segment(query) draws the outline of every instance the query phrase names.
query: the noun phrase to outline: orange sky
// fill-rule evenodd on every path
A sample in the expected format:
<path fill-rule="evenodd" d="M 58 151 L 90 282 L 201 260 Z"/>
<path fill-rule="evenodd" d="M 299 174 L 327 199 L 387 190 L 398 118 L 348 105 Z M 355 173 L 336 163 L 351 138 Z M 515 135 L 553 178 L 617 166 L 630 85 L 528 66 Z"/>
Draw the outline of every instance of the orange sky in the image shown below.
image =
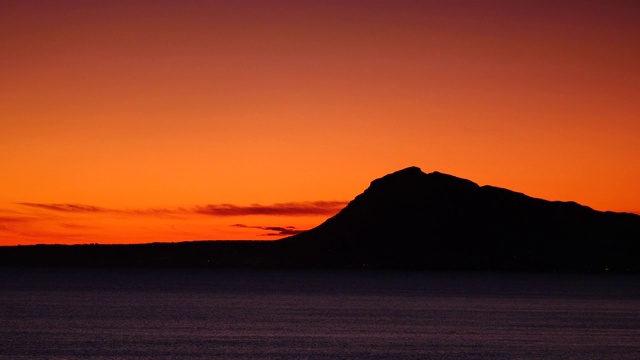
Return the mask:
<path fill-rule="evenodd" d="M 0 1 L 0 244 L 180 241 L 196 239 L 270 239 L 318 225 L 368 186 L 370 180 L 411 165 L 442 172 L 552 200 L 573 200 L 600 210 L 640 212 L 640 3 L 631 1 L 65 1 Z"/>

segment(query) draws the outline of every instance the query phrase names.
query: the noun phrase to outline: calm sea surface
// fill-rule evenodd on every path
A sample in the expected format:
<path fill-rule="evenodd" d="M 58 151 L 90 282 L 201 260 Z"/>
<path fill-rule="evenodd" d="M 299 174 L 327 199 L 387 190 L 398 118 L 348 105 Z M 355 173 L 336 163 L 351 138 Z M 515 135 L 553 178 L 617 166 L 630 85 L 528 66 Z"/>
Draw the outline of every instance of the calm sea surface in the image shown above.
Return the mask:
<path fill-rule="evenodd" d="M 115 269 L 98 270 L 0 269 L 0 359 L 388 359 L 640 359 L 640 276 L 620 275 L 441 274 L 424 272 L 330 271 L 251 271 Z"/>

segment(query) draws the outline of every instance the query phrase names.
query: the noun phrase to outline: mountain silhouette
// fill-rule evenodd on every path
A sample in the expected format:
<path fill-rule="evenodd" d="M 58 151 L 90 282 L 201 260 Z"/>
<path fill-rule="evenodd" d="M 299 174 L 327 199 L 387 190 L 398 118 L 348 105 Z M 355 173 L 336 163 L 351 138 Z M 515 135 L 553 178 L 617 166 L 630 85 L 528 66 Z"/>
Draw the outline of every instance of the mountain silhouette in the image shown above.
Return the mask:
<path fill-rule="evenodd" d="M 479 186 L 472 181 L 437 172 L 426 174 L 416 167 L 410 167 L 375 180 L 341 211 L 314 229 L 277 241 L 206 241 L 128 245 L 45 245 L 0 247 L 0 266 L 53 266 L 108 267 L 131 266 L 178 267 L 327 268 L 362 268 L 485 271 L 640 272 L 640 216 L 626 213 L 600 212 L 573 202 L 547 201 L 493 186 Z"/>
<path fill-rule="evenodd" d="M 479 186 L 474 182 L 438 172 L 426 174 L 416 167 L 409 167 L 376 180 L 336 215 L 312 230 L 281 240 L 292 256 L 297 256 L 300 263 L 351 267 L 406 268 L 445 270 L 590 271 L 614 270 L 619 271 L 637 271 L 640 260 L 640 216 L 626 213 L 600 212 L 573 202 L 546 201 L 508 190 L 491 186 Z"/>

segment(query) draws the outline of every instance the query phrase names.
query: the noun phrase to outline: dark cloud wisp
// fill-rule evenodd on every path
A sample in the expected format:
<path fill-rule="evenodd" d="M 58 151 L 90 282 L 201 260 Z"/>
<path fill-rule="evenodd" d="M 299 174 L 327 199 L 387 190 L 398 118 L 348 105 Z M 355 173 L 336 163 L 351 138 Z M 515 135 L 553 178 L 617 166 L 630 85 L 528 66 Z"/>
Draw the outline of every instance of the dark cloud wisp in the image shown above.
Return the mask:
<path fill-rule="evenodd" d="M 283 216 L 301 216 L 324 215 L 333 215 L 342 209 L 348 203 L 343 201 L 315 201 L 313 202 L 301 202 L 279 203 L 268 205 L 255 204 L 247 206 L 241 206 L 230 204 L 210 204 L 203 206 L 196 207 L 195 212 L 206 215 L 221 216 L 239 216 L 260 215 Z"/>
<path fill-rule="evenodd" d="M 113 209 L 90 205 L 69 203 L 43 203 L 21 202 L 16 204 L 34 209 L 63 213 L 90 214 L 122 214 L 156 216 L 163 216 L 197 214 L 202 215 L 223 217 L 261 215 L 274 216 L 325 216 L 332 215 L 340 211 L 348 203 L 344 201 L 311 201 L 309 202 L 299 202 L 279 203 L 267 205 L 253 204 L 248 206 L 229 204 L 211 204 L 196 206 L 188 208 L 158 208 L 136 209 Z"/>
<path fill-rule="evenodd" d="M 253 226 L 242 224 L 235 224 L 231 226 L 234 227 L 253 229 L 258 229 L 268 231 L 270 232 L 262 234 L 260 235 L 267 236 L 289 236 L 298 234 L 303 232 L 307 230 L 300 230 L 293 226 L 280 227 L 278 226 Z"/>
<path fill-rule="evenodd" d="M 51 204 L 41 203 L 19 202 L 18 205 L 34 208 L 46 210 L 59 212 L 76 213 L 105 213 L 118 212 L 117 210 L 109 209 L 95 206 L 78 204 L 66 203 L 55 203 Z"/>

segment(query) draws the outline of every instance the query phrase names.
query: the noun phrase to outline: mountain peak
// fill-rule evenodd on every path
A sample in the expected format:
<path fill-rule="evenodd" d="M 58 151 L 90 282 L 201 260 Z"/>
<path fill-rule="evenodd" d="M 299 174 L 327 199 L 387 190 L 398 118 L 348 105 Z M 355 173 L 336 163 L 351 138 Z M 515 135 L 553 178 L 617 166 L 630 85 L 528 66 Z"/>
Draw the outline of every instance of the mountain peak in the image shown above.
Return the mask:
<path fill-rule="evenodd" d="M 404 173 L 423 173 L 420 167 L 415 166 L 411 166 L 397 171 L 389 175 Z"/>
<path fill-rule="evenodd" d="M 640 217 L 603 213 L 569 203 L 550 202 L 492 186 L 481 186 L 469 180 L 435 171 L 427 174 L 414 165 L 371 181 L 370 187 L 356 197 L 339 213 L 314 229 L 294 236 L 283 242 L 293 244 L 302 258 L 344 266 L 410 267 L 432 269 L 537 270 L 547 271 L 556 269 L 589 271 L 615 267 L 622 270 L 637 269 L 637 257 L 640 252 Z"/>
<path fill-rule="evenodd" d="M 418 178 L 422 178 L 426 175 L 420 168 L 415 166 L 411 166 L 386 175 L 380 178 L 373 180 L 372 184 L 377 182 L 381 180 L 384 181 L 402 181 L 407 179 Z"/>
<path fill-rule="evenodd" d="M 427 176 L 420 168 L 415 166 L 412 166 L 386 175 L 380 178 L 373 180 L 370 185 L 369 189 L 379 188 L 394 187 L 400 186 L 402 187 L 407 186 L 411 184 L 416 184 L 422 182 L 425 176 Z"/>
<path fill-rule="evenodd" d="M 426 174 L 419 167 L 411 166 L 384 176 L 371 182 L 370 189 L 375 188 L 380 188 L 399 187 L 406 190 L 420 188 L 447 189 L 458 188 L 475 189 L 479 187 L 477 184 L 469 180 L 450 175 L 436 171 Z"/>

